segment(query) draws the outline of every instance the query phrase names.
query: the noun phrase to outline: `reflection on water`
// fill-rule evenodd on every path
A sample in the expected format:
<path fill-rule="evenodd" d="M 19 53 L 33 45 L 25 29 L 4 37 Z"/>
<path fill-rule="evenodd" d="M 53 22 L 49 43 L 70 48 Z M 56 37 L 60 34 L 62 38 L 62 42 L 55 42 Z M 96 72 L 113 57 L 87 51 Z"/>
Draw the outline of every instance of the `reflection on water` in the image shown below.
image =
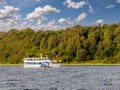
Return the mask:
<path fill-rule="evenodd" d="M 33 69 L 25 69 L 22 67 L 18 67 L 14 66 L 12 67 L 0 66 L 0 90 L 120 90 L 120 66 L 62 66 L 59 68 L 51 68 Z"/>

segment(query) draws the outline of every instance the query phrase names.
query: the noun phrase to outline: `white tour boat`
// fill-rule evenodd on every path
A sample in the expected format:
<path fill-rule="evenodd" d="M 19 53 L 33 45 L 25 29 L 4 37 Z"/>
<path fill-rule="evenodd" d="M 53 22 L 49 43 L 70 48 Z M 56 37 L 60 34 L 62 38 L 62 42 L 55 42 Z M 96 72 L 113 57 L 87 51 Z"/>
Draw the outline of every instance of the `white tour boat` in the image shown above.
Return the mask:
<path fill-rule="evenodd" d="M 41 53 L 40 55 L 41 57 L 39 58 L 28 58 L 30 57 L 24 58 L 24 68 L 35 68 L 48 67 L 60 67 L 60 65 L 58 64 L 54 64 L 52 60 L 51 60 L 47 57 L 42 57 L 42 55 Z"/>

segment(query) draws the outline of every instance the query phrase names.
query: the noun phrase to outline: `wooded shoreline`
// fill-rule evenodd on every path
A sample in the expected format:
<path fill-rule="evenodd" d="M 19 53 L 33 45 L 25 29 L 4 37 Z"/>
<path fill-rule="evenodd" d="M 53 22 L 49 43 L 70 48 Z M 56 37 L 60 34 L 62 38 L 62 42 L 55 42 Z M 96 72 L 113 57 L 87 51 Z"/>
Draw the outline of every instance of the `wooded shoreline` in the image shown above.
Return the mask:
<path fill-rule="evenodd" d="M 20 30 L 13 29 L 7 32 L 0 32 L 0 63 L 3 64 L 23 64 L 23 58 L 28 56 L 26 55 L 29 53 L 28 57 L 39 57 L 39 54 L 48 55 L 48 57 L 52 60 L 59 60 L 63 63 L 73 64 L 75 61 L 75 64 L 79 64 L 80 63 L 85 64 L 83 63 L 94 64 L 100 63 L 105 64 L 120 64 L 120 23 L 117 24 L 112 24 L 110 25 L 106 24 L 102 25 L 86 26 L 77 25 L 69 28 L 67 28 L 64 30 L 45 30 L 47 31 L 40 30 L 36 32 L 33 30 L 29 28 L 24 29 Z"/>

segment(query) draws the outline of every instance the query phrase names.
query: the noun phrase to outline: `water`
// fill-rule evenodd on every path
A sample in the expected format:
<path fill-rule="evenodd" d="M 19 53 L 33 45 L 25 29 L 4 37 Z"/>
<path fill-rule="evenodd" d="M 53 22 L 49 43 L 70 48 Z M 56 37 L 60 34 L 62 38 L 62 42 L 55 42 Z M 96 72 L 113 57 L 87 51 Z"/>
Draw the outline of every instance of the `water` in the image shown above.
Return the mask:
<path fill-rule="evenodd" d="M 62 66 L 59 68 L 53 68 L 35 69 L 25 69 L 21 66 L 0 66 L 0 90 L 120 90 L 120 66 Z"/>

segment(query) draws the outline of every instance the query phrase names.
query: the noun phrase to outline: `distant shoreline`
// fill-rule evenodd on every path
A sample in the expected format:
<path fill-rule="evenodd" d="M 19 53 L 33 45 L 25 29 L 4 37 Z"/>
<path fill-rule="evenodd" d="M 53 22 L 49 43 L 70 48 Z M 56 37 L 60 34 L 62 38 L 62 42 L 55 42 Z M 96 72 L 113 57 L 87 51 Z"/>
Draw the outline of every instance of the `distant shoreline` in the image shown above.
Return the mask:
<path fill-rule="evenodd" d="M 120 66 L 120 64 L 59 64 L 62 66 Z M 23 66 L 23 64 L 0 64 L 0 66 Z"/>
<path fill-rule="evenodd" d="M 0 64 L 0 66 L 23 66 L 23 64 Z"/>
<path fill-rule="evenodd" d="M 120 66 L 120 64 L 61 64 L 61 66 Z"/>

